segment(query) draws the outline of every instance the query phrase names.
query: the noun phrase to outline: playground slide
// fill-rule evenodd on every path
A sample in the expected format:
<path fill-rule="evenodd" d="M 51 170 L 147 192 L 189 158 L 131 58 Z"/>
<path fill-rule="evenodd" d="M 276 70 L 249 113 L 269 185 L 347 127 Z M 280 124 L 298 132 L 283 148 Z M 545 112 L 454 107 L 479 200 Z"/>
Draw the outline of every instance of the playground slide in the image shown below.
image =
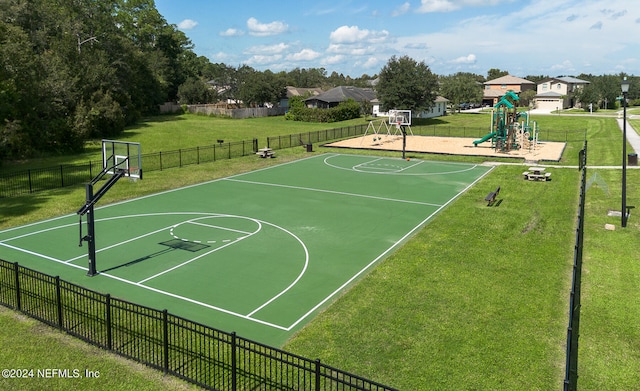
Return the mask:
<path fill-rule="evenodd" d="M 486 135 L 480 139 L 478 140 L 473 141 L 474 146 L 478 146 L 477 145 L 486 141 L 490 139 L 496 135 L 496 132 L 492 132 L 492 133 Z"/>

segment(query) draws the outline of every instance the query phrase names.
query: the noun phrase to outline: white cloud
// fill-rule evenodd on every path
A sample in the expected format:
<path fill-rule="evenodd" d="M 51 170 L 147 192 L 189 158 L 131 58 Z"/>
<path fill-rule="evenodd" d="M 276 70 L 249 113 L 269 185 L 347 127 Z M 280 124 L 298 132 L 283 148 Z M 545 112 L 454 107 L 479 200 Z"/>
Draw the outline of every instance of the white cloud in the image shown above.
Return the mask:
<path fill-rule="evenodd" d="M 250 54 L 276 54 L 281 53 L 287 50 L 290 46 L 284 43 L 281 43 L 273 45 L 264 45 L 254 46 L 249 48 L 245 50 L 245 53 Z"/>
<path fill-rule="evenodd" d="M 390 34 L 387 30 L 375 31 L 373 30 L 361 29 L 357 26 L 342 26 L 330 33 L 330 42 L 339 44 L 342 43 L 346 44 L 355 43 L 363 43 L 367 42 L 374 43 L 380 43 L 388 39 Z"/>
<path fill-rule="evenodd" d="M 256 36 L 269 36 L 281 34 L 287 32 L 290 27 L 286 24 L 280 21 L 276 21 L 269 23 L 260 23 L 256 18 L 252 17 L 247 20 L 247 26 L 249 30 L 249 34 Z"/>
<path fill-rule="evenodd" d="M 451 61 L 451 63 L 458 64 L 475 64 L 477 60 L 476 55 L 474 54 L 470 54 L 466 56 L 459 57 Z"/>
<path fill-rule="evenodd" d="M 275 54 L 277 55 L 255 55 L 250 58 L 246 63 L 249 65 L 255 65 L 270 64 L 277 61 L 281 60 L 283 56 L 279 54 Z"/>
<path fill-rule="evenodd" d="M 394 17 L 402 15 L 408 12 L 410 8 L 410 4 L 409 2 L 405 2 L 405 3 L 393 11 L 392 10 L 391 16 Z"/>
<path fill-rule="evenodd" d="M 515 2 L 515 0 L 421 0 L 421 4 L 416 12 L 420 13 L 449 12 L 456 11 L 468 6 L 481 7 L 495 6 L 504 3 Z"/>
<path fill-rule="evenodd" d="M 218 34 L 221 36 L 228 37 L 240 36 L 244 35 L 244 31 L 233 28 L 230 28 Z"/>
<path fill-rule="evenodd" d="M 320 57 L 322 55 L 321 54 L 310 49 L 304 49 L 300 51 L 300 52 L 287 55 L 286 58 L 287 60 L 296 61 L 309 61 L 314 60 Z"/>
<path fill-rule="evenodd" d="M 194 28 L 198 25 L 198 22 L 195 21 L 190 19 L 186 19 L 184 20 L 178 24 L 178 28 L 182 30 L 190 30 Z"/>
<path fill-rule="evenodd" d="M 460 9 L 460 5 L 455 4 L 449 0 L 421 0 L 421 5 L 416 12 L 420 13 L 443 12 L 449 12 L 454 11 Z"/>
<path fill-rule="evenodd" d="M 336 55 L 327 57 L 322 60 L 322 64 L 329 65 L 331 65 L 341 63 L 346 59 L 346 56 L 341 54 Z"/>

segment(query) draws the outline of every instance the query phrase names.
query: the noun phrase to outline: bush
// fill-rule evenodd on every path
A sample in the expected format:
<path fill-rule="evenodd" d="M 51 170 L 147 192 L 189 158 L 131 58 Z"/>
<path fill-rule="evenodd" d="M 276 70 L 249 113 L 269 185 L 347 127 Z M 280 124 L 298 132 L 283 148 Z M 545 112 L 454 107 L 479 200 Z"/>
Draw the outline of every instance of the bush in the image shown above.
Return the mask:
<path fill-rule="evenodd" d="M 319 122 L 326 123 L 339 122 L 360 117 L 361 111 L 360 104 L 353 100 L 351 99 L 341 103 L 338 106 L 326 109 L 310 108 L 303 106 L 292 106 L 288 113 L 285 115 L 285 119 L 306 122 Z"/>

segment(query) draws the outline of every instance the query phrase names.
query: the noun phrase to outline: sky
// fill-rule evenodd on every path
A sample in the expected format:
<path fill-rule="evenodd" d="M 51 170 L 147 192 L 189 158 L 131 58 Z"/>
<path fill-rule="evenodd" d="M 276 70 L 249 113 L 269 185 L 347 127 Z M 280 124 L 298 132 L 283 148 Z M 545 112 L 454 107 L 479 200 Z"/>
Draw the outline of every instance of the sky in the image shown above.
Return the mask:
<path fill-rule="evenodd" d="M 168 23 L 176 25 L 193 42 L 195 53 L 214 62 L 236 67 L 246 65 L 260 71 L 290 71 L 296 68 L 324 68 L 329 76 L 333 72 L 353 77 L 377 75 L 391 57 L 407 56 L 428 66 L 433 73 L 441 75 L 469 72 L 486 76 L 489 69 L 497 68 L 519 77 L 530 75 L 560 76 L 586 74 L 600 75 L 626 73 L 632 75 L 640 75 L 640 0 L 331 0 L 298 1 L 284 0 L 155 0 L 156 7 Z"/>

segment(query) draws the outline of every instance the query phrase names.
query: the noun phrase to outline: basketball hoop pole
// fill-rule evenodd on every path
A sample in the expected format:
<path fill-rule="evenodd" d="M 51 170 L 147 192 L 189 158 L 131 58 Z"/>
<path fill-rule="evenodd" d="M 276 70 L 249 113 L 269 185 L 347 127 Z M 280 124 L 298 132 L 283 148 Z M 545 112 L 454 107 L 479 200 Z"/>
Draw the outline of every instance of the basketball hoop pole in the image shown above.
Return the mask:
<path fill-rule="evenodd" d="M 79 245 L 82 246 L 82 242 L 85 241 L 88 243 L 88 270 L 87 275 L 91 277 L 97 274 L 96 265 L 95 232 L 95 227 L 94 206 L 111 187 L 121 178 L 125 175 L 125 170 L 119 170 L 100 188 L 95 195 L 93 191 L 93 185 L 104 176 L 107 170 L 105 169 L 95 178 L 91 182 L 86 184 L 86 201 L 84 206 L 77 211 L 78 216 L 87 215 L 87 236 L 81 236 Z M 82 221 L 80 218 L 80 233 L 82 230 Z"/>
<path fill-rule="evenodd" d="M 403 139 L 402 154 L 402 158 L 405 159 L 406 147 L 406 131 L 404 127 L 405 126 L 400 126 L 400 129 L 402 133 Z"/>
<path fill-rule="evenodd" d="M 95 225 L 94 208 L 95 202 L 89 202 L 93 200 L 93 185 L 89 182 L 86 186 L 86 198 L 89 205 L 87 212 L 87 235 L 81 239 L 80 245 L 82 245 L 82 240 L 86 240 L 88 243 L 88 270 L 87 275 L 91 277 L 97 274 L 96 267 L 95 235 Z"/>

